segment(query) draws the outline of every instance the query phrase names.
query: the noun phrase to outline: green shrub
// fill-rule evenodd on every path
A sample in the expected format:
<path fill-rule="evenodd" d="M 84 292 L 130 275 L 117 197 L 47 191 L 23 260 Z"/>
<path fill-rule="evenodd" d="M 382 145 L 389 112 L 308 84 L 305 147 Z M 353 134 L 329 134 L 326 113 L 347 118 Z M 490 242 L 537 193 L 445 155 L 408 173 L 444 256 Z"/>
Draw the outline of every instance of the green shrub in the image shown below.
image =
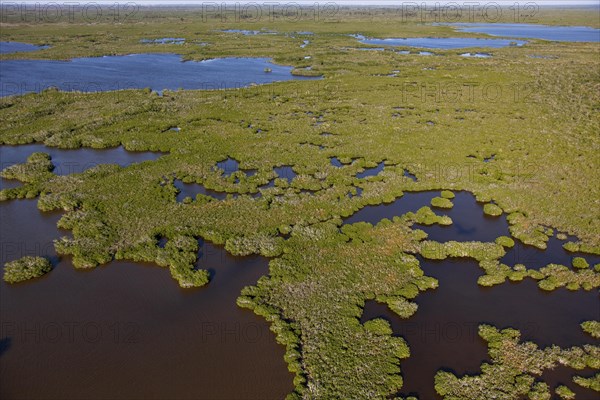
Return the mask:
<path fill-rule="evenodd" d="M 587 378 L 579 376 L 575 376 L 573 379 L 574 382 L 580 386 L 586 388 L 588 388 L 597 392 L 600 392 L 600 373 L 596 373 L 593 377 Z"/>
<path fill-rule="evenodd" d="M 555 280 L 551 278 L 547 278 L 542 280 L 538 282 L 538 286 L 542 289 L 547 291 L 551 291 L 557 288 L 556 282 Z"/>
<path fill-rule="evenodd" d="M 189 265 L 179 264 L 170 265 L 170 271 L 173 278 L 177 280 L 180 286 L 183 288 L 200 287 L 206 285 L 209 281 L 209 275 L 208 271 L 204 270 L 194 270 L 193 266 Z"/>
<path fill-rule="evenodd" d="M 506 279 L 506 276 L 502 275 L 483 275 L 478 278 L 477 283 L 481 286 L 489 287 L 500 284 L 504 283 Z"/>
<path fill-rule="evenodd" d="M 424 225 L 428 226 L 434 224 L 446 225 L 450 225 L 453 221 L 447 216 L 440 216 L 436 214 L 432 211 L 430 207 L 424 206 L 419 209 L 416 213 L 412 213 L 406 214 L 413 217 L 415 222 Z"/>
<path fill-rule="evenodd" d="M 455 198 L 455 194 L 451 191 L 447 190 L 443 190 L 441 193 L 441 197 L 447 199 L 451 199 Z"/>
<path fill-rule="evenodd" d="M 380 318 L 375 318 L 364 323 L 364 327 L 369 331 L 378 335 L 391 335 L 392 331 L 391 327 L 388 321 L 384 319 Z"/>
<path fill-rule="evenodd" d="M 453 203 L 448 198 L 438 197 L 434 197 L 431 201 L 431 205 L 434 207 L 449 209 L 453 207 Z"/>
<path fill-rule="evenodd" d="M 551 396 L 550 391 L 548 385 L 544 382 L 538 382 L 536 383 L 535 383 L 532 389 L 528 394 L 528 398 L 531 400 L 550 400 Z"/>
<path fill-rule="evenodd" d="M 435 390 L 446 400 L 468 400 L 513 399 L 549 400 L 551 396 L 550 389 L 547 383 L 539 380 L 545 372 L 553 369 L 560 365 L 575 369 L 582 369 L 588 366 L 597 369 L 594 360 L 598 359 L 598 346 L 585 345 L 581 347 L 561 348 L 555 345 L 540 349 L 534 342 L 521 342 L 521 333 L 514 329 L 509 328 L 501 330 L 489 325 L 480 325 L 479 330 L 479 336 L 487 342 L 488 352 L 490 359 L 481 365 L 481 373 L 473 375 L 466 375 L 460 378 L 448 371 L 438 371 L 435 377 Z M 578 377 L 573 380 L 585 387 L 593 386 L 595 378 L 587 379 Z M 556 394 L 569 396 L 569 392 L 564 389 L 557 389 Z"/>
<path fill-rule="evenodd" d="M 573 392 L 567 387 L 563 385 L 559 385 L 555 390 L 556 394 L 561 398 L 565 400 L 571 400 L 575 399 L 575 393 Z"/>
<path fill-rule="evenodd" d="M 524 266 L 520 264 L 517 264 L 513 269 L 513 271 L 509 272 L 508 277 L 510 280 L 514 282 L 521 281 L 526 277 L 528 276 L 528 273 L 526 269 L 517 269 Z"/>
<path fill-rule="evenodd" d="M 412 316 L 416 312 L 418 308 L 417 304 L 409 301 L 402 297 L 390 297 L 387 301 L 388 306 L 391 310 L 402 318 L 408 318 Z"/>
<path fill-rule="evenodd" d="M 33 182 L 46 180 L 54 176 L 51 172 L 54 168 L 54 166 L 51 161 L 49 154 L 40 152 L 35 152 L 28 157 L 26 163 L 11 165 L 0 172 L 0 176 L 1 176 L 7 179 L 16 179 L 21 181 L 30 183 Z"/>
<path fill-rule="evenodd" d="M 593 337 L 599 339 L 600 339 L 600 322 L 598 321 L 586 321 L 581 324 L 582 329 Z"/>
<path fill-rule="evenodd" d="M 447 258 L 447 253 L 446 249 L 444 245 L 440 243 L 432 241 L 425 241 L 421 243 L 420 255 L 427 259 L 442 260 Z"/>
<path fill-rule="evenodd" d="M 39 277 L 49 272 L 52 268 L 50 261 L 46 258 L 35 256 L 25 256 L 20 259 L 5 263 L 5 266 L 3 280 L 9 283 L 16 283 Z"/>
<path fill-rule="evenodd" d="M 495 204 L 491 203 L 488 203 L 484 205 L 483 210 L 486 215 L 494 216 L 498 216 L 502 215 L 502 211 L 503 212 L 501 208 Z"/>
<path fill-rule="evenodd" d="M 575 252 L 579 251 L 580 247 L 577 243 L 573 242 L 568 242 L 564 244 L 563 243 L 563 248 L 567 251 L 571 252 Z"/>
<path fill-rule="evenodd" d="M 510 248 L 514 247 L 515 243 L 513 239 L 507 236 L 499 236 L 494 242 L 504 247 Z"/>
<path fill-rule="evenodd" d="M 584 258 L 580 257 L 575 257 L 574 259 L 573 257 L 572 263 L 573 267 L 579 269 L 584 269 L 589 268 L 589 264 Z"/>

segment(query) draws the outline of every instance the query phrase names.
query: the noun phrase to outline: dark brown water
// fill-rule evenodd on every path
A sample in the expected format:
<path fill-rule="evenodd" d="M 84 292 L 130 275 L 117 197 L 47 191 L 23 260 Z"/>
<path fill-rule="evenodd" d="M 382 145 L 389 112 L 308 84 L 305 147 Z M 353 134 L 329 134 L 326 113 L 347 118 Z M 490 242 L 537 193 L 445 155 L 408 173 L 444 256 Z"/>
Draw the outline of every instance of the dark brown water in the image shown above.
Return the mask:
<path fill-rule="evenodd" d="M 429 206 L 432 198 L 437 196 L 440 192 L 427 191 L 422 192 L 406 192 L 403 196 L 388 204 L 372 205 L 367 205 L 349 217 L 344 219 L 344 224 L 350 224 L 358 222 L 368 222 L 375 225 L 383 219 L 386 218 L 391 220 L 395 216 L 400 216 L 409 212 L 416 212 L 420 208 L 424 206 Z"/>
<path fill-rule="evenodd" d="M 198 266 L 210 270 L 212 280 L 206 288 L 181 290 L 167 270 L 153 265 L 117 262 L 89 271 L 74 270 L 68 257 L 60 260 L 54 252 L 51 240 L 70 233 L 56 229 L 60 213 L 40 213 L 32 199 L 0 203 L 0 263 L 28 255 L 43 255 L 52 259 L 56 268 L 43 278 L 17 285 L 0 284 L 0 398 L 105 399 L 185 399 L 279 399 L 292 390 L 292 376 L 287 372 L 283 357 L 284 349 L 276 343 L 264 320 L 234 305 L 242 286 L 254 284 L 259 277 L 268 273 L 267 259 L 257 257 L 238 258 L 227 255 L 223 249 L 207 244 L 202 245 Z M 579 322 L 600 318 L 600 305 L 597 292 L 541 292 L 533 281 L 488 288 L 478 288 L 476 281 L 482 270 L 473 262 L 448 260 L 441 262 L 421 262 L 425 273 L 440 280 L 440 287 L 418 296 L 419 311 L 410 320 L 401 320 L 382 305 L 372 302 L 366 304 L 362 322 L 381 315 L 390 320 L 396 334 L 406 337 L 413 355 L 401 364 L 405 383 L 402 393 L 418 393 L 421 399 L 434 400 L 433 378 L 437 369 L 448 369 L 460 374 L 478 372 L 482 361 L 487 359 L 487 348 L 477 334 L 477 326 L 482 323 L 521 329 L 524 338 L 545 346 L 552 344 L 568 346 L 594 342 L 579 329 Z M 434 211 L 452 216 L 454 223 L 451 227 L 421 227 L 435 240 L 492 240 L 509 232 L 504 217 L 488 219 L 470 194 L 457 192 L 454 209 Z M 161 156 L 153 153 L 132 153 L 116 149 L 106 151 L 53 149 L 38 145 L 14 147 L 0 146 L 1 161 L 7 165 L 23 162 L 32 151 L 49 151 L 58 165 L 65 168 L 70 160 L 76 162 L 56 173 L 73 173 L 87 169 L 76 154 L 86 154 L 80 159 L 107 162 L 125 165 Z M 375 223 L 428 205 L 439 192 L 407 193 L 389 205 L 368 206 L 346 219 L 345 223 L 364 221 Z M 562 250 L 560 241 L 552 239 L 547 253 L 519 244 L 505 258 L 536 252 L 536 264 L 543 265 L 573 257 Z M 556 370 L 543 375 L 553 382 L 566 384 L 584 400 L 592 393 L 571 384 L 572 370 Z M 281 178 L 294 179 L 290 167 L 276 171 Z M 585 255 L 591 264 L 595 259 Z"/>
<path fill-rule="evenodd" d="M 283 360 L 284 348 L 275 342 L 266 322 L 249 311 L 238 308 L 234 302 L 242 287 L 255 283 L 259 277 L 268 273 L 267 259 L 259 257 L 238 258 L 227 255 L 223 249 L 205 243 L 201 251 L 200 267 L 211 270 L 212 281 L 204 288 L 189 290 L 180 289 L 167 270 L 153 265 L 117 262 L 89 271 L 76 271 L 68 258 L 62 259 L 50 273 L 40 279 L 17 285 L 0 284 L 0 398 L 5 399 L 265 399 L 281 399 L 292 390 L 292 378 Z M 1 263 L 26 255 L 55 256 L 51 240 L 69 232 L 59 232 L 55 225 L 61 214 L 39 212 L 33 199 L 0 203 L 0 223 Z"/>
<path fill-rule="evenodd" d="M 477 202 L 474 196 L 467 192 L 455 192 L 455 197 L 452 201 L 454 205 L 451 209 L 432 208 L 436 214 L 449 216 L 453 222 L 450 226 L 444 226 L 435 224 L 430 226 L 415 225 L 415 228 L 425 231 L 428 235 L 428 239 L 440 242 L 455 241 L 473 241 L 492 242 L 500 236 L 510 236 L 509 227 L 505 215 L 498 217 L 492 217 L 484 214 L 482 204 Z M 584 257 L 592 266 L 600 262 L 600 256 L 578 252 L 572 253 L 565 250 L 562 246 L 567 241 L 561 241 L 554 236 L 548 241 L 546 250 L 542 250 L 515 240 L 515 247 L 506 250 L 506 254 L 500 261 L 511 266 L 519 263 L 524 264 L 529 268 L 538 269 L 550 263 L 554 263 L 570 266 L 574 257 Z M 408 212 L 415 212 L 423 206 L 430 206 L 431 199 L 441 194 L 436 191 L 425 191 L 421 192 L 405 192 L 403 196 L 388 204 L 372 205 L 366 206 L 349 217 L 344 219 L 344 223 L 368 222 L 375 225 L 384 218 L 391 219 L 395 216 L 400 216 Z M 573 236 L 568 240 L 577 241 Z"/>
<path fill-rule="evenodd" d="M 586 253 L 576 252 L 569 252 L 564 249 L 562 245 L 568 241 L 561 241 L 554 236 L 549 239 L 546 250 L 542 250 L 535 247 L 522 244 L 520 241 L 515 241 L 515 245 L 512 249 L 507 249 L 507 253 L 500 261 L 511 266 L 520 263 L 525 265 L 529 268 L 538 269 L 545 266 L 550 262 L 570 267 L 574 257 L 583 257 L 591 266 L 600 263 L 600 256 Z M 577 241 L 576 237 L 569 240 Z"/>
<path fill-rule="evenodd" d="M 180 180 L 175 180 L 174 185 L 179 191 L 176 196 L 176 200 L 181 203 L 186 197 L 190 197 L 194 200 L 198 194 L 206 195 L 218 200 L 222 200 L 226 198 L 228 194 L 227 192 L 220 192 L 213 190 L 205 188 L 202 184 L 192 183 L 184 183 Z M 232 196 L 237 197 L 237 194 L 233 193 Z"/>
<path fill-rule="evenodd" d="M 480 364 L 485 360 L 489 361 L 486 344 L 477 334 L 478 325 L 485 323 L 501 328 L 512 327 L 521 331 L 523 340 L 533 341 L 542 347 L 554 344 L 564 347 L 597 342 L 581 330 L 579 324 L 585 320 L 600 320 L 600 303 L 597 291 L 583 291 L 571 292 L 563 288 L 549 293 L 539 289 L 535 281 L 527 280 L 520 283 L 508 283 L 490 288 L 479 287 L 476 280 L 483 273 L 475 261 L 448 259 L 441 262 L 419 260 L 424 273 L 439 280 L 439 287 L 418 296 L 416 300 L 420 308 L 413 317 L 404 321 L 382 304 L 371 301 L 366 303 L 361 323 L 380 316 L 390 321 L 395 334 L 406 338 L 411 350 L 411 357 L 401 363 L 404 380 L 403 394 L 418 394 L 420 399 L 440 399 L 433 386 L 435 373 L 440 369 L 449 370 L 459 375 L 480 373 Z M 454 224 L 448 227 L 435 226 L 418 228 L 426 231 L 431 239 L 442 242 L 451 240 L 464 241 L 493 241 L 497 236 L 508 235 L 508 226 L 504 217 L 494 218 L 485 216 L 472 195 L 460 191 L 453 200 L 454 206 L 451 210 L 436 209 L 436 213 L 450 215 Z M 575 254 L 564 251 L 561 240 L 551 238 L 547 252 L 518 243 L 502 260 L 511 264 L 521 262 L 532 268 L 554 263 L 569 265 L 574 255 L 584 256 L 590 263 L 598 262 L 598 257 L 587 254 Z M 391 218 L 427 205 L 437 192 L 407 193 L 392 204 L 366 207 L 347 219 L 346 223 L 361 221 L 376 223 L 383 218 Z M 553 389 L 558 384 L 565 384 L 582 399 L 598 399 L 597 394 L 573 384 L 572 378 L 577 372 L 564 367 L 543 374 Z"/>
<path fill-rule="evenodd" d="M 428 227 L 419 227 L 423 230 L 428 233 L 428 239 L 440 242 L 453 241 L 472 241 L 493 242 L 498 236 L 509 235 L 508 224 L 504 215 L 497 217 L 491 217 L 484 214 L 482 206 L 476 202 L 475 197 L 471 194 L 467 192 L 455 192 L 455 198 L 451 200 L 454 205 L 451 209 L 440 209 L 431 207 L 438 214 L 448 215 L 452 219 L 453 223 L 448 226 L 433 225 Z M 439 196 L 439 192 L 435 195 Z"/>
<path fill-rule="evenodd" d="M 410 346 L 411 357 L 401 363 L 404 385 L 401 393 L 418 393 L 420 399 L 433 399 L 440 398 L 435 392 L 433 385 L 435 373 L 440 369 L 449 370 L 459 375 L 479 373 L 481 362 L 488 359 L 486 343 L 477 335 L 478 325 L 485 323 L 501 328 L 512 327 L 521 331 L 523 340 L 532 340 L 542 347 L 554 344 L 564 347 L 595 342 L 592 338 L 581 331 L 579 324 L 586 320 L 598 320 L 600 316 L 600 305 L 597 292 L 570 292 L 564 289 L 549 293 L 541 291 L 532 280 L 516 284 L 508 283 L 491 288 L 482 288 L 477 285 L 477 277 L 482 273 L 475 262 L 459 261 L 428 262 L 420 262 L 426 275 L 439 279 L 439 288 L 419 295 L 416 300 L 420 308 L 413 317 L 403 320 L 389 310 L 386 305 L 370 301 L 365 306 L 362 322 L 377 317 L 382 317 L 390 321 L 395 334 L 404 337 Z M 594 393 L 577 387 L 568 376 L 576 371 L 566 369 L 552 372 L 553 380 L 561 381 L 575 391 L 579 390 L 582 399 L 593 399 Z"/>

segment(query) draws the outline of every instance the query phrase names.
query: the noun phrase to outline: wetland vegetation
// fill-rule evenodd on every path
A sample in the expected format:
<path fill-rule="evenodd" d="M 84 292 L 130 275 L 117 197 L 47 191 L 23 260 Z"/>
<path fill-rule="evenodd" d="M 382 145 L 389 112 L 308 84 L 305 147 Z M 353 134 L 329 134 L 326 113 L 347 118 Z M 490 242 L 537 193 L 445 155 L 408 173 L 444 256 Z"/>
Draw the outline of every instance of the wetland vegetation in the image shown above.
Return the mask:
<path fill-rule="evenodd" d="M 598 289 L 600 285 L 600 192 L 599 43 L 500 39 L 375 8 L 342 8 L 313 15 L 308 8 L 294 21 L 280 9 L 270 21 L 233 20 L 192 7 L 140 9 L 134 20 L 118 23 L 103 15 L 92 23 L 81 18 L 66 24 L 46 20 L 31 26 L 17 14 L 3 14 L 1 41 L 45 46 L 37 51 L 1 53 L 0 143 L 1 171 L 0 210 L 13 210 L 28 199 L 57 227 L 51 253 L 62 261 L 54 270 L 47 254 L 16 254 L 6 261 L 4 279 L 12 283 L 46 275 L 27 284 L 0 287 L 9 316 L 19 315 L 19 291 L 65 279 L 61 268 L 84 270 L 74 281 L 95 280 L 101 272 L 118 282 L 126 305 L 128 282 L 115 270 L 125 263 L 149 263 L 177 281 L 165 296 L 156 280 L 149 284 L 175 312 L 176 324 L 186 326 L 180 295 L 199 307 L 216 307 L 221 277 L 234 281 L 224 312 L 243 319 L 253 312 L 268 324 L 294 382 L 269 394 L 264 387 L 253 394 L 267 399 L 288 392 L 288 399 L 520 399 L 579 398 L 600 391 Z M 410 368 L 424 353 L 393 326 L 433 316 L 426 303 L 449 284 L 428 267 L 437 262 L 445 268 L 473 267 L 462 293 L 473 293 L 472 305 L 487 295 L 520 308 L 505 292 L 518 291 L 521 303 L 551 297 L 572 314 L 562 326 L 564 335 L 529 337 L 524 325 L 505 308 L 492 315 L 472 314 L 478 335 L 470 343 L 478 347 L 465 368 L 454 369 L 453 361 L 427 361 L 436 370 L 412 375 Z M 229 265 L 268 256 L 269 265 L 242 281 L 202 261 L 201 254 L 207 243 L 226 252 Z M 600 27 L 595 11 L 542 9 L 535 23 Z M 2 357 L 0 394 L 30 398 L 32 392 L 18 388 L 17 360 Z M 120 153 L 64 170 L 66 153 L 82 160 L 105 151 Z M 364 314 L 372 302 L 387 307 L 398 321 Z M 553 318 L 523 306 L 523 315 L 535 326 Z M 112 74 L 115 60 L 136 66 L 136 75 Z M 556 384 L 550 375 L 563 367 L 576 372 Z M 83 65 L 106 64 L 96 76 L 81 74 Z M 47 82 L 34 74 L 55 68 L 62 69 Z M 451 311 L 462 297 L 456 293 L 443 299 Z M 190 361 L 181 375 L 210 386 L 211 381 L 189 375 Z M 160 311 L 147 314 L 170 320 L 168 310 L 153 302 Z M 160 390 L 163 397 L 181 397 L 181 390 Z M 412 57 L 422 49 L 435 47 L 430 57 Z M 361 42 L 384 47 L 381 51 L 364 51 Z M 189 76 L 200 65 L 214 74 Z M 224 77 L 220 71 L 227 60 L 235 61 Z M 202 341 L 188 341 L 184 345 L 204 349 Z M 3 224 L 20 225 L 16 218 L 3 218 Z M 118 381 L 130 395 L 133 383 Z M 52 372 L 53 382 L 67 382 Z M 186 313 L 199 312 L 187 304 Z M 500 21 L 511 22 L 511 12 Z"/>
<path fill-rule="evenodd" d="M 7 263 L 6 262 L 3 279 L 9 283 L 16 283 L 39 277 L 50 271 L 51 267 L 50 261 L 42 257 L 35 257 L 27 256 Z"/>

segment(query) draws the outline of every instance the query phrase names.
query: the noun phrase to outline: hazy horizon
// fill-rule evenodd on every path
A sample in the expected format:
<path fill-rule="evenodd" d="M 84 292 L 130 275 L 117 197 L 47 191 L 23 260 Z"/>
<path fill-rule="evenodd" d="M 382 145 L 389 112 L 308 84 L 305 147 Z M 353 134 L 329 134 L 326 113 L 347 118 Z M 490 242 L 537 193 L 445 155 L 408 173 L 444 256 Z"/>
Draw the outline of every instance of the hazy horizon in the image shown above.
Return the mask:
<path fill-rule="evenodd" d="M 189 5 L 216 4 L 261 4 L 280 5 L 287 4 L 314 5 L 315 3 L 324 4 L 332 3 L 344 6 L 400 6 L 403 4 L 416 4 L 420 5 L 424 4 L 433 6 L 437 4 L 444 6 L 451 3 L 460 5 L 477 6 L 494 3 L 503 6 L 511 6 L 517 3 L 522 5 L 534 3 L 540 6 L 596 6 L 600 5 L 597 0 L 576 0 L 572 1 L 554 0 L 528 1 L 503 0 L 489 1 L 479 1 L 475 2 L 471 1 L 431 0 L 402 1 L 396 0 L 348 0 L 334 1 L 312 0 L 277 0 L 273 1 L 269 0 L 216 0 L 212 1 L 198 0 L 140 0 L 136 1 L 120 0 L 96 0 L 91 2 L 99 4 L 132 3 L 145 6 L 158 5 L 162 6 L 175 5 Z M 16 1 L 3 1 L 0 5 L 29 4 L 56 4 L 67 3 L 73 5 L 91 3 L 90 1 L 80 1 L 34 0 L 18 0 Z"/>

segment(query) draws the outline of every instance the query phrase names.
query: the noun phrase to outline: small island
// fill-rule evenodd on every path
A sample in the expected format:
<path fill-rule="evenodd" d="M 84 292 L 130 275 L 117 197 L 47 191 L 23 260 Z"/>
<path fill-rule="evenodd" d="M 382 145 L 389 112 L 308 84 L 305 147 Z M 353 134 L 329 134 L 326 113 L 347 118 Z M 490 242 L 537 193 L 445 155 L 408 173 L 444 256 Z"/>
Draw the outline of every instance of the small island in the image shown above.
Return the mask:
<path fill-rule="evenodd" d="M 5 264 L 4 274 L 3 278 L 6 283 L 16 283 L 40 277 L 49 272 L 52 268 L 50 261 L 43 257 L 26 256 L 16 260 L 12 261 Z"/>

